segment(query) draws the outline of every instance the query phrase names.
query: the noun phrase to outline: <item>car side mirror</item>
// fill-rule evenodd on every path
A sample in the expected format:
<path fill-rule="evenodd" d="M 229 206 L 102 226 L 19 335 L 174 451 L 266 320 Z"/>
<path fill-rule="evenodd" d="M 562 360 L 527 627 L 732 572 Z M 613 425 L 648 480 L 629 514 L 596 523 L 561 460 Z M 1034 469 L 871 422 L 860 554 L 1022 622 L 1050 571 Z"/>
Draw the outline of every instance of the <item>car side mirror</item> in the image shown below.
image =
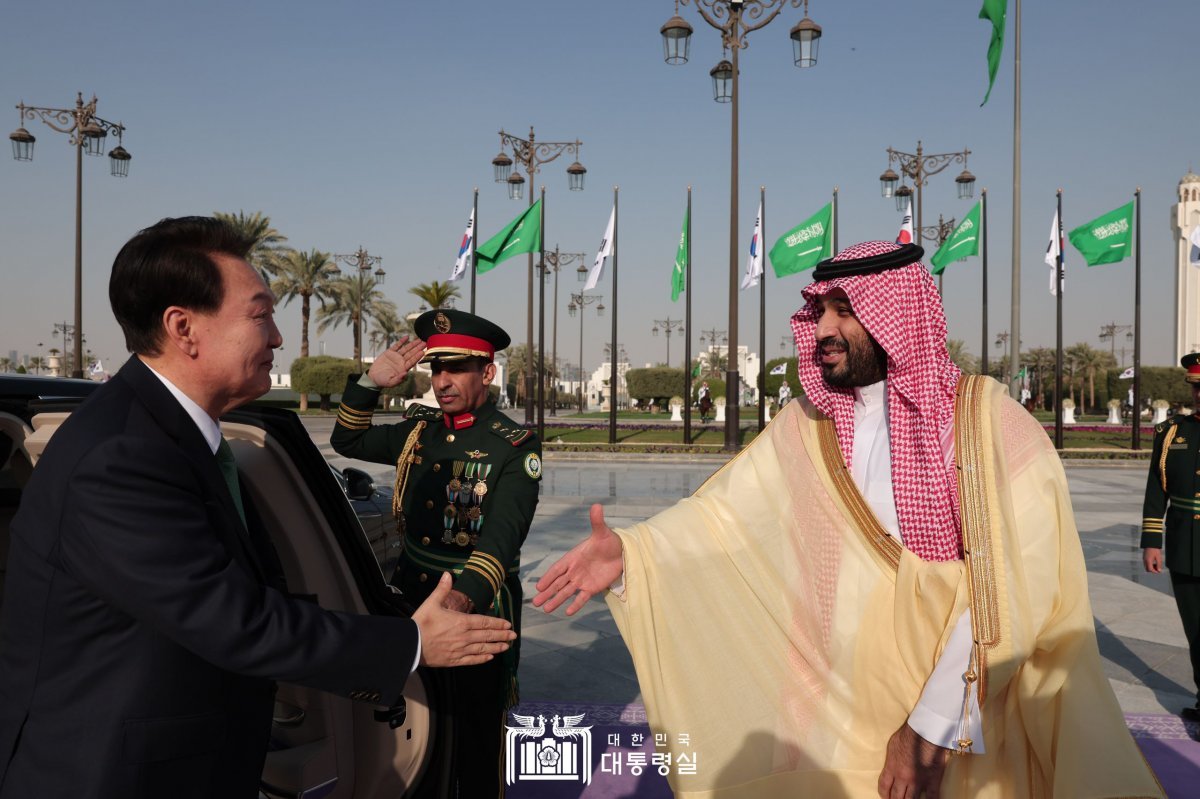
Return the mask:
<path fill-rule="evenodd" d="M 374 492 L 374 483 L 370 475 L 359 469 L 349 467 L 344 469 L 342 473 L 348 483 L 346 492 L 349 499 L 359 501 L 369 500 Z"/>

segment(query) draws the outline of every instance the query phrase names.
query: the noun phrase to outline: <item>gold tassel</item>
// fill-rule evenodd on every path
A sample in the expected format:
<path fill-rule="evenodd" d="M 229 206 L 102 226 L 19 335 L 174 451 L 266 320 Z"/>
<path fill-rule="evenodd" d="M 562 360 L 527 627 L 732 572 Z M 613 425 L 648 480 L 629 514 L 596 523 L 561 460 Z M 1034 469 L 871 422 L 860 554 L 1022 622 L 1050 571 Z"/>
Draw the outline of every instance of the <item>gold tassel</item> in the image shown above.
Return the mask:
<path fill-rule="evenodd" d="M 426 425 L 426 421 L 418 421 L 408 437 L 397 461 L 392 507 L 393 513 L 399 524 L 402 520 L 403 496 L 411 468 L 417 457 L 414 452 L 419 446 L 418 439 Z"/>
<path fill-rule="evenodd" d="M 963 675 L 965 686 L 962 712 L 959 720 L 956 754 L 964 755 L 972 752 L 973 741 L 970 737 L 971 697 L 978 680 L 977 665 L 977 647 L 973 645 L 971 649 L 971 653 L 967 670 Z"/>

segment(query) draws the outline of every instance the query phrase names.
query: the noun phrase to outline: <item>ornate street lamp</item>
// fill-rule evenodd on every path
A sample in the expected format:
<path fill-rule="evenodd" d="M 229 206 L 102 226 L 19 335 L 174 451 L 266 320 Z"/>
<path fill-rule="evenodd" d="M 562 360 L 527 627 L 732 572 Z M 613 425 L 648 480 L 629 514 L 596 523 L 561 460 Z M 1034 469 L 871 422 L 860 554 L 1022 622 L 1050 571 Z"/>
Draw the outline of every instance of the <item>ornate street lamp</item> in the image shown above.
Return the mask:
<path fill-rule="evenodd" d="M 583 190 L 586 170 L 578 158 L 583 143 L 578 139 L 568 142 L 540 142 L 536 140 L 534 130 L 531 126 L 528 140 L 500 130 L 500 153 L 492 160 L 495 182 L 507 184 L 510 199 L 518 200 L 524 198 L 525 182 L 529 183 L 529 205 L 533 205 L 535 192 L 535 177 L 541 166 L 554 160 L 565 153 L 577 159 L 567 168 L 568 188 L 573 191 Z M 534 298 L 533 294 L 534 276 L 534 257 L 531 252 L 527 259 L 527 348 L 529 353 L 534 353 Z M 525 383 L 526 409 L 525 425 L 534 425 L 535 419 L 534 370 L 528 370 Z"/>
<path fill-rule="evenodd" d="M 896 210 L 902 212 L 906 210 L 908 202 L 914 192 L 906 185 L 902 185 L 895 191 L 894 195 Z"/>
<path fill-rule="evenodd" d="M 577 413 L 582 413 L 584 409 L 584 402 L 583 385 L 584 381 L 583 352 L 583 323 L 585 314 L 581 313 L 586 306 L 594 303 L 598 303 L 596 310 L 598 317 L 602 317 L 604 308 L 601 295 L 588 295 L 582 291 L 578 294 L 572 293 L 568 307 L 568 311 L 571 317 L 575 316 L 578 309 L 580 318 L 579 355 L 579 376 Z"/>
<path fill-rule="evenodd" d="M 975 176 L 964 167 L 963 171 L 955 178 L 958 190 L 958 195 L 959 199 L 973 199 L 974 191 Z"/>
<path fill-rule="evenodd" d="M 723 59 L 710 71 L 713 83 L 714 100 L 719 103 L 731 103 L 732 97 L 733 66 L 730 61 Z"/>
<path fill-rule="evenodd" d="M 677 332 L 682 333 L 685 329 L 683 320 L 674 320 L 669 317 L 664 320 L 654 320 L 654 325 L 652 328 L 652 335 L 657 337 L 661 326 L 666 338 L 666 365 L 670 368 L 670 341 L 672 334 Z"/>
<path fill-rule="evenodd" d="M 352 270 L 351 277 L 357 279 L 355 342 L 359 372 L 363 372 L 362 342 L 363 319 L 366 309 L 366 298 L 369 290 L 384 282 L 385 273 L 381 266 L 382 257 L 372 255 L 360 246 L 356 252 L 348 254 L 335 254 L 330 257 L 336 263 L 344 263 Z M 425 310 L 422 303 L 421 312 Z M 371 284 L 369 289 L 367 283 Z"/>
<path fill-rule="evenodd" d="M 881 192 L 883 199 L 892 198 L 894 194 L 899 178 L 898 174 L 889 167 L 880 177 Z"/>
<path fill-rule="evenodd" d="M 82 93 L 78 93 L 75 107 L 67 109 L 27 106 L 23 102 L 17 105 L 19 112 L 19 126 L 9 137 L 12 143 L 14 160 L 32 161 L 36 138 L 22 126 L 25 120 L 39 119 L 51 129 L 69 135 L 69 142 L 76 150 L 75 312 L 74 317 L 74 328 L 77 332 L 74 341 L 72 377 L 84 377 L 84 366 L 82 312 L 82 155 L 103 156 L 106 133 L 115 132 L 120 140 L 124 130 L 123 124 L 111 122 L 96 116 L 97 99 L 95 95 L 86 105 L 82 99 Z M 127 177 L 131 155 L 119 144 L 109 153 L 111 174 L 115 177 Z"/>
<path fill-rule="evenodd" d="M 690 38 L 693 32 L 692 26 L 678 14 L 678 0 L 677 0 L 675 14 L 659 29 L 663 39 L 664 57 L 667 64 L 681 64 L 687 62 L 689 54 Z"/>
<path fill-rule="evenodd" d="M 808 1 L 804 1 L 804 18 L 790 31 L 790 37 L 793 42 L 794 62 L 797 67 L 804 68 L 815 66 L 817 59 L 818 46 L 822 33 L 822 28 L 808 17 Z"/>
<path fill-rule="evenodd" d="M 665 60 L 669 65 L 687 62 L 691 27 L 678 14 L 679 5 L 695 4 L 697 12 L 712 27 L 720 32 L 723 50 L 730 53 L 730 61 L 722 60 L 711 72 L 715 101 L 731 103 L 731 136 L 729 270 L 729 337 L 731 351 L 737 348 L 738 311 L 737 298 L 740 277 L 738 239 L 738 201 L 739 53 L 747 44 L 747 35 L 769 24 L 789 5 L 793 8 L 804 7 L 804 18 L 788 32 L 793 44 L 793 60 L 797 67 L 815 66 L 821 28 L 808 17 L 808 0 L 676 0 L 676 14 L 661 27 Z M 740 446 L 740 426 L 737 396 L 740 381 L 736 361 L 731 361 L 726 377 L 727 391 L 727 410 L 725 432 L 725 450 L 736 451 Z"/>
<path fill-rule="evenodd" d="M 551 361 L 552 369 L 556 370 L 558 365 L 557 350 L 558 273 L 561 268 L 575 261 L 584 262 L 588 256 L 584 253 L 563 253 L 557 245 L 553 251 L 546 251 L 541 265 L 541 275 L 543 282 L 550 271 L 554 273 L 554 289 L 552 301 L 553 314 L 552 337 L 552 356 Z M 544 323 L 539 329 L 539 359 L 543 372 L 539 375 L 540 385 L 545 385 Z M 550 415 L 556 416 L 557 398 L 557 379 L 551 381 Z M 539 401 L 539 436 L 544 435 L 544 423 L 542 411 L 545 404 Z M 544 319 L 544 284 L 539 294 L 542 300 L 538 319 Z"/>

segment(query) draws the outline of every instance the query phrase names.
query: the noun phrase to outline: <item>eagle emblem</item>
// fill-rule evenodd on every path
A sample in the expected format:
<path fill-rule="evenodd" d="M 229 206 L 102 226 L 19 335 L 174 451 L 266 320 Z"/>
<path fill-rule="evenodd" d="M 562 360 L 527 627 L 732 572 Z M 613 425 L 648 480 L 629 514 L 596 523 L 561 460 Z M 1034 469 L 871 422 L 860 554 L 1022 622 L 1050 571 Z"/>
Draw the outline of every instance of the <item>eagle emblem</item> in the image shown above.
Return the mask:
<path fill-rule="evenodd" d="M 449 318 L 443 313 L 440 311 L 435 315 L 434 322 L 435 329 L 442 334 L 446 334 L 450 332 L 451 328 L 451 323 Z"/>

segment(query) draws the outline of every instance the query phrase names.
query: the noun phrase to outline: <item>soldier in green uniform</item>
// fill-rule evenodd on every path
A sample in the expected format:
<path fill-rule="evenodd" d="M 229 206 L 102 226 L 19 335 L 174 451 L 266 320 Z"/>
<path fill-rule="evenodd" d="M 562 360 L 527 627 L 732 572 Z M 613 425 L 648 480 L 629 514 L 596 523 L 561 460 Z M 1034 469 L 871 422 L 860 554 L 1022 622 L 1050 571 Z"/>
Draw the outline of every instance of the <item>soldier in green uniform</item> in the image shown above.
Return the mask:
<path fill-rule="evenodd" d="M 391 582 L 416 604 L 430 594 L 444 571 L 452 572 L 455 582 L 447 603 L 452 609 L 503 616 L 519 631 L 522 594 L 518 573 L 520 548 L 527 535 L 537 504 L 541 467 L 541 448 L 536 436 L 497 410 L 487 391 L 496 374 L 494 353 L 507 347 L 511 339 L 501 328 L 481 317 L 448 308 L 423 313 L 413 325 L 419 340 L 402 340 L 381 354 L 364 377 L 350 377 L 330 441 L 341 456 L 397 466 L 393 504 L 405 547 Z M 454 669 L 455 721 L 455 766 L 461 798 L 503 795 L 503 731 L 507 709 L 517 702 L 518 639 L 504 656 L 480 666 Z M 440 408 L 410 404 L 401 423 L 373 426 L 372 417 L 381 389 L 398 384 L 419 361 L 431 363 L 433 389 Z"/>
<path fill-rule="evenodd" d="M 1154 443 L 1143 508 L 1141 544 L 1145 570 L 1160 574 L 1163 568 L 1164 528 L 1167 540 L 1165 565 L 1169 571 L 1174 595 L 1188 641 L 1194 681 L 1197 688 L 1196 706 L 1184 708 L 1180 715 L 1186 720 L 1200 722 L 1200 541 L 1196 540 L 1200 532 L 1200 412 L 1187 415 L 1179 414 L 1156 426 Z M 1200 411 L 1200 353 L 1192 353 L 1181 358 L 1181 364 L 1187 371 L 1184 379 L 1191 384 L 1194 409 Z"/>

